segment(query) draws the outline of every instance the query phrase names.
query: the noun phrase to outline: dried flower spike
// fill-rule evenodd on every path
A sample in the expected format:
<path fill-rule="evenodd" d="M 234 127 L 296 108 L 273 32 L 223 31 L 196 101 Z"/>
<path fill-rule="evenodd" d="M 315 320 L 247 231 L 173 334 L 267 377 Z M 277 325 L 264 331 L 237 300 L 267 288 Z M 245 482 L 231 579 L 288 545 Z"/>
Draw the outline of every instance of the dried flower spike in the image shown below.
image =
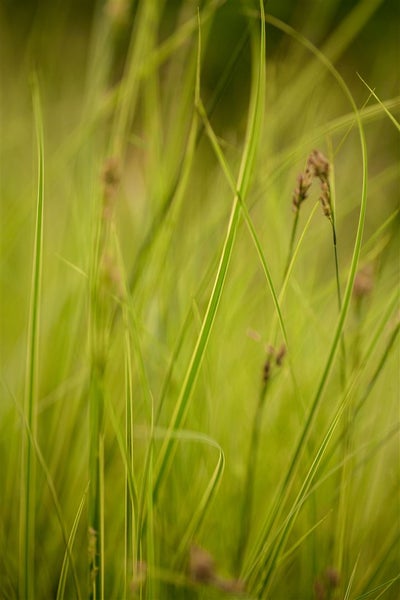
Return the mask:
<path fill-rule="evenodd" d="M 329 177 L 329 171 L 330 167 L 328 159 L 318 150 L 314 150 L 310 153 L 307 164 L 308 169 L 312 172 L 313 176 L 318 178 L 322 181 L 327 181 Z"/>
<path fill-rule="evenodd" d="M 190 550 L 189 565 L 189 572 L 192 580 L 199 583 L 212 583 L 215 579 L 215 564 L 211 555 L 203 549 L 195 545 L 193 545 Z"/>
<path fill-rule="evenodd" d="M 120 170 L 120 163 L 116 158 L 110 157 L 105 162 L 102 171 L 101 178 L 103 186 L 103 219 L 106 221 L 110 221 L 112 215 L 114 200 L 117 193 L 121 177 Z"/>
<path fill-rule="evenodd" d="M 286 347 L 283 343 L 278 350 L 275 357 L 275 361 L 277 366 L 282 366 L 284 357 L 285 357 L 286 353 Z"/>
<path fill-rule="evenodd" d="M 105 160 L 102 172 L 102 179 L 105 190 L 110 192 L 116 189 L 120 181 L 120 165 L 118 159 L 111 157 Z"/>
<path fill-rule="evenodd" d="M 278 367 L 282 366 L 283 360 L 286 353 L 286 347 L 283 343 L 277 351 L 271 344 L 266 348 L 267 356 L 263 368 L 263 382 L 265 385 L 270 378 L 275 365 Z"/>
<path fill-rule="evenodd" d="M 296 213 L 299 210 L 300 206 L 304 201 L 307 198 L 309 189 L 312 183 L 312 172 L 308 169 L 303 173 L 299 174 L 297 181 L 297 185 L 294 191 L 293 196 L 293 208 Z"/>
<path fill-rule="evenodd" d="M 263 382 L 266 384 L 270 377 L 271 367 L 271 363 L 270 358 L 269 356 L 264 364 L 263 371 Z"/>
<path fill-rule="evenodd" d="M 338 570 L 333 567 L 328 567 L 325 572 L 325 578 L 330 590 L 336 589 L 340 584 L 340 576 Z"/>
<path fill-rule="evenodd" d="M 330 188 L 328 180 L 322 180 L 321 183 L 321 189 L 320 200 L 324 214 L 328 218 L 332 218 L 331 197 Z"/>
<path fill-rule="evenodd" d="M 314 585 L 314 595 L 317 600 L 327 600 L 331 599 L 334 592 L 340 585 L 340 576 L 338 571 L 333 567 L 328 567 L 322 575 L 315 580 Z"/>

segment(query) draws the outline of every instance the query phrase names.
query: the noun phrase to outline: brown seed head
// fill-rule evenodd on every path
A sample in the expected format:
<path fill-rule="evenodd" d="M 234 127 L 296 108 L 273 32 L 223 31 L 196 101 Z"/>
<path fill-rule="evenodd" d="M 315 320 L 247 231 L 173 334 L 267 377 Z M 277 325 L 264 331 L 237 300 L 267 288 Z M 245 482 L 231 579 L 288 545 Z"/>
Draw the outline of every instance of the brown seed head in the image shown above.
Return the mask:
<path fill-rule="evenodd" d="M 282 344 L 278 350 L 275 357 L 275 361 L 277 366 L 282 366 L 283 360 L 286 354 L 286 348 L 285 344 Z"/>
<path fill-rule="evenodd" d="M 300 206 L 304 201 L 307 198 L 309 189 L 312 183 L 312 174 L 308 168 L 304 173 L 299 173 L 297 180 L 297 185 L 293 193 L 293 208 L 295 211 L 299 211 Z"/>
<path fill-rule="evenodd" d="M 229 594 L 238 595 L 245 593 L 245 585 L 243 581 L 235 579 L 225 579 L 219 578 L 215 583 L 216 587 Z"/>
<path fill-rule="evenodd" d="M 271 361 L 269 356 L 264 364 L 263 371 L 263 382 L 265 383 L 269 380 L 271 372 Z"/>
<path fill-rule="evenodd" d="M 354 281 L 353 294 L 354 299 L 359 300 L 369 295 L 373 288 L 373 276 L 372 267 L 369 265 L 362 269 L 357 273 Z"/>
<path fill-rule="evenodd" d="M 330 167 L 328 159 L 318 150 L 314 150 L 310 153 L 307 164 L 314 177 L 318 177 L 322 181 L 328 179 L 329 175 L 329 169 Z"/>
<path fill-rule="evenodd" d="M 322 582 L 318 579 L 314 581 L 314 595 L 316 600 L 325 600 L 326 598 L 326 591 L 324 586 Z"/>
<path fill-rule="evenodd" d="M 129 1 L 125 0 L 108 0 L 105 6 L 105 11 L 111 22 L 113 24 L 120 27 L 128 24 L 129 18 Z"/>
<path fill-rule="evenodd" d="M 215 564 L 211 555 L 203 549 L 195 545 L 193 545 L 190 550 L 189 565 L 189 573 L 192 580 L 201 583 L 212 583 L 215 579 Z"/>
<path fill-rule="evenodd" d="M 325 217 L 331 218 L 332 214 L 331 200 L 331 196 L 329 182 L 326 180 L 321 180 L 321 189 L 320 200 Z"/>
<path fill-rule="evenodd" d="M 120 180 L 120 168 L 118 160 L 114 158 L 108 158 L 105 162 L 102 171 L 101 178 L 103 186 L 102 219 L 105 224 L 109 224 L 112 220 L 113 212 Z"/>
<path fill-rule="evenodd" d="M 330 590 L 332 590 L 336 588 L 340 585 L 340 576 L 338 570 L 333 567 L 328 567 L 325 572 L 325 578 L 327 583 Z"/>

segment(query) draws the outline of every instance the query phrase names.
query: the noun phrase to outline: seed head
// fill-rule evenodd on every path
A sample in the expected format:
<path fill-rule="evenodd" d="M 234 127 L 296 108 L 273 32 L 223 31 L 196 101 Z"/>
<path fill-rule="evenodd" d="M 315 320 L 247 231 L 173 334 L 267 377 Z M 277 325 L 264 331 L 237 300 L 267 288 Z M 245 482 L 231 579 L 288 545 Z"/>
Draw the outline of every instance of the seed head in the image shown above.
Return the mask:
<path fill-rule="evenodd" d="M 340 584 L 340 576 L 338 571 L 333 567 L 328 567 L 321 576 L 316 579 L 314 583 L 314 593 L 316 600 L 327 600 L 333 597 L 334 590 L 338 588 Z"/>
<path fill-rule="evenodd" d="M 114 201 L 117 194 L 121 176 L 120 169 L 120 163 L 116 158 L 110 157 L 104 163 L 101 176 L 103 187 L 103 217 L 104 221 L 110 221 L 111 219 L 114 205 Z"/>
<path fill-rule="evenodd" d="M 328 159 L 318 150 L 313 150 L 309 156 L 307 165 L 313 176 L 318 178 L 322 181 L 327 181 L 329 177 L 329 169 L 330 167 Z"/>
<path fill-rule="evenodd" d="M 330 188 L 328 180 L 321 180 L 321 187 L 320 200 L 325 217 L 332 218 L 331 195 Z"/>
<path fill-rule="evenodd" d="M 270 357 L 268 357 L 264 364 L 263 371 L 263 381 L 265 384 L 269 380 L 271 372 L 271 362 Z"/>
<path fill-rule="evenodd" d="M 333 567 L 328 567 L 325 572 L 325 578 L 329 587 L 330 591 L 336 588 L 340 585 L 340 576 L 338 570 Z"/>
<path fill-rule="evenodd" d="M 370 294 L 373 288 L 373 276 L 372 269 L 370 264 L 359 271 L 356 275 L 354 282 L 353 292 L 353 296 L 355 300 L 360 300 Z"/>
<path fill-rule="evenodd" d="M 308 169 L 303 173 L 299 173 L 297 180 L 297 185 L 293 193 L 293 208 L 296 213 L 299 210 L 300 206 L 304 201 L 307 198 L 309 189 L 312 183 L 312 172 Z"/>
<path fill-rule="evenodd" d="M 126 0 L 108 0 L 105 6 L 105 11 L 111 22 L 113 24 L 120 27 L 128 24 L 129 16 L 129 2 Z"/>
<path fill-rule="evenodd" d="M 282 344 L 276 353 L 275 360 L 277 366 L 282 366 L 284 357 L 285 357 L 286 353 L 286 348 L 285 344 Z"/>
<path fill-rule="evenodd" d="M 214 560 L 208 552 L 201 548 L 195 545 L 193 545 L 190 550 L 189 565 L 189 572 L 192 580 L 199 583 L 212 583 L 215 579 L 215 565 Z"/>

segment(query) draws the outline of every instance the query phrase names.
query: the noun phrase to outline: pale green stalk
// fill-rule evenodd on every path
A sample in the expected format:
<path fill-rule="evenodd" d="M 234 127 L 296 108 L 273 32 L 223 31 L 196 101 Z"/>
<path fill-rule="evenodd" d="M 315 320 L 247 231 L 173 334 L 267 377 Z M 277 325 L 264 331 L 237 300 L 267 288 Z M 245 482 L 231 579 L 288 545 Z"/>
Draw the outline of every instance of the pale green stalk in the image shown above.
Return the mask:
<path fill-rule="evenodd" d="M 35 75 L 32 82 L 32 95 L 37 146 L 38 174 L 35 235 L 33 254 L 32 280 L 28 329 L 24 417 L 31 435 L 22 440 L 21 480 L 20 529 L 20 543 L 19 594 L 21 598 L 27 598 L 33 600 L 35 596 L 35 523 L 36 501 L 36 463 L 33 451 L 37 436 L 38 369 L 39 338 L 40 330 L 40 312 L 42 281 L 43 247 L 44 178 L 44 155 L 43 122 L 38 80 Z"/>
<path fill-rule="evenodd" d="M 126 473 L 125 498 L 125 566 L 124 589 L 124 596 L 126 597 L 129 585 L 132 580 L 136 562 L 135 531 L 135 516 L 134 499 L 131 493 L 129 481 L 129 473 L 133 473 L 134 426 L 133 387 L 132 357 L 127 311 L 124 309 L 125 343 L 125 429 L 126 461 L 125 469 Z"/>

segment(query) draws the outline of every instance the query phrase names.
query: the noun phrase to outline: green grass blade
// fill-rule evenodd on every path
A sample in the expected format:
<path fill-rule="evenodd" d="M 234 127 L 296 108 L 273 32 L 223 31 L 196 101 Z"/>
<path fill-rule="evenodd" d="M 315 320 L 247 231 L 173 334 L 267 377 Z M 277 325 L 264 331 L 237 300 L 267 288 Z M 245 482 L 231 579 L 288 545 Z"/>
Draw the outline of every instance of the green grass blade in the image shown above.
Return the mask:
<path fill-rule="evenodd" d="M 344 600 L 350 600 L 351 591 L 353 586 L 356 572 L 359 560 L 360 557 L 358 556 L 353 568 L 348 584 L 346 590 L 344 597 Z"/>
<path fill-rule="evenodd" d="M 30 443 L 36 459 L 41 468 L 45 478 L 55 510 L 65 545 L 65 552 L 63 564 L 59 582 L 58 591 L 60 587 L 60 581 L 67 576 L 68 563 L 70 563 L 72 572 L 76 596 L 77 599 L 80 600 L 81 596 L 76 568 L 72 555 L 72 548 L 73 542 L 72 533 L 68 536 L 65 522 L 63 518 L 61 505 L 55 487 L 54 482 L 40 447 L 36 438 L 34 438 L 33 433 L 15 398 L 14 398 L 10 392 L 17 410 L 20 414 L 29 442 Z"/>
<path fill-rule="evenodd" d="M 185 534 L 182 538 L 176 553 L 175 561 L 177 565 L 182 564 L 188 550 L 190 544 L 195 538 L 205 518 L 212 501 L 218 489 L 225 467 L 225 456 L 223 450 L 220 445 L 211 438 L 202 434 L 193 434 L 180 430 L 177 434 L 176 439 L 192 441 L 206 444 L 218 451 L 218 460 L 215 468 L 204 492 L 194 511 L 191 519 L 185 529 Z"/>
<path fill-rule="evenodd" d="M 328 378 L 334 365 L 350 303 L 352 291 L 360 254 L 366 210 L 367 194 L 367 155 L 365 138 L 362 123 L 355 103 L 351 93 L 343 79 L 326 57 L 304 37 L 283 22 L 268 16 L 267 21 L 296 40 L 318 58 L 318 59 L 333 76 L 352 106 L 357 123 L 360 140 L 362 159 L 362 185 L 359 216 L 357 230 L 349 273 L 346 288 L 344 293 L 342 306 L 326 361 L 303 428 L 298 441 L 292 458 L 282 483 L 272 510 L 261 530 L 261 533 L 252 554 L 252 563 L 259 556 L 263 554 L 263 550 L 269 534 L 271 525 L 275 520 L 281 509 L 283 499 L 292 485 L 295 474 L 314 423 L 317 411 L 321 402 Z M 266 586 L 272 573 L 270 568 L 263 576 L 262 589 Z"/>
<path fill-rule="evenodd" d="M 258 63 L 258 73 L 254 79 L 256 85 L 253 85 L 250 106 L 246 139 L 237 184 L 238 193 L 234 198 L 228 227 L 213 288 L 201 329 L 186 374 L 183 385 L 170 422 L 169 431 L 172 432 L 181 426 L 187 413 L 188 407 L 206 349 L 222 294 L 234 244 L 240 213 L 240 206 L 239 197 L 244 199 L 248 190 L 255 157 L 260 130 L 264 102 L 265 38 L 265 25 L 262 19 L 261 34 L 261 40 Z M 154 493 L 157 494 L 160 485 L 166 474 L 175 446 L 171 433 L 166 438 L 161 449 L 156 466 L 156 471 L 154 481 Z M 262 2 L 260 6 L 263 13 Z"/>
<path fill-rule="evenodd" d="M 36 218 L 31 292 L 28 331 L 24 415 L 28 428 L 32 435 L 23 441 L 23 449 L 21 479 L 21 488 L 23 492 L 21 496 L 20 517 L 20 568 L 19 579 L 20 587 L 19 596 L 33 599 L 35 595 L 34 567 L 35 557 L 35 541 L 36 470 L 33 446 L 37 436 L 38 366 L 38 361 L 40 326 L 40 311 L 42 280 L 44 191 L 44 160 L 43 121 L 38 79 L 34 75 L 32 83 L 32 95 L 37 147 L 38 175 L 36 207 Z"/>
<path fill-rule="evenodd" d="M 357 596 L 354 600 L 364 600 L 373 598 L 373 600 L 377 600 L 383 596 L 394 584 L 400 580 L 400 573 L 399 575 L 372 589 Z M 377 592 L 380 592 L 377 596 Z"/>
<path fill-rule="evenodd" d="M 400 124 L 394 117 L 390 111 L 385 105 L 379 98 L 374 91 L 374 90 L 369 87 L 369 86 L 361 76 L 359 73 L 358 76 L 362 82 L 367 88 L 370 92 L 373 97 L 375 98 L 395 127 L 400 133 Z"/>
<path fill-rule="evenodd" d="M 64 600 L 65 588 L 69 564 L 71 560 L 72 550 L 79 524 L 88 493 L 89 485 L 86 488 L 79 504 L 67 542 L 66 550 L 63 561 L 58 586 L 56 600 Z M 80 598 L 80 594 L 79 587 L 76 587 L 77 594 L 77 598 Z M 75 580 L 76 575 L 74 577 Z"/>
<path fill-rule="evenodd" d="M 361 374 L 361 369 L 349 383 L 343 402 L 339 406 L 317 451 L 310 467 L 304 479 L 300 490 L 283 524 L 280 529 L 270 541 L 268 547 L 271 553 L 269 569 L 272 570 L 274 564 L 278 564 L 280 560 L 280 556 L 283 551 L 284 545 L 289 535 L 295 519 L 298 515 L 301 508 L 309 495 L 310 487 L 317 471 L 320 467 L 323 459 L 326 454 L 327 448 L 353 394 L 354 389 L 357 387 L 359 378 Z M 378 327 L 376 332 L 372 339 L 363 362 L 363 369 L 366 369 L 368 361 L 367 357 L 371 355 L 387 321 L 393 310 L 393 302 L 397 297 L 397 290 L 393 295 L 393 300 L 389 305 L 390 310 L 386 312 Z M 342 461 L 341 466 L 344 466 L 350 458 L 349 456 Z M 265 589 L 267 594 L 270 588 L 270 583 Z"/>
<path fill-rule="evenodd" d="M 126 137 L 129 131 L 138 101 L 140 80 L 138 73 L 144 61 L 144 57 L 152 50 L 149 41 L 152 37 L 151 33 L 156 22 L 158 14 L 157 2 L 153 2 L 140 2 L 137 14 L 131 36 L 130 44 L 123 81 L 118 91 L 118 100 L 111 139 L 110 148 L 111 154 L 119 157 L 123 157 L 126 144 Z"/>

